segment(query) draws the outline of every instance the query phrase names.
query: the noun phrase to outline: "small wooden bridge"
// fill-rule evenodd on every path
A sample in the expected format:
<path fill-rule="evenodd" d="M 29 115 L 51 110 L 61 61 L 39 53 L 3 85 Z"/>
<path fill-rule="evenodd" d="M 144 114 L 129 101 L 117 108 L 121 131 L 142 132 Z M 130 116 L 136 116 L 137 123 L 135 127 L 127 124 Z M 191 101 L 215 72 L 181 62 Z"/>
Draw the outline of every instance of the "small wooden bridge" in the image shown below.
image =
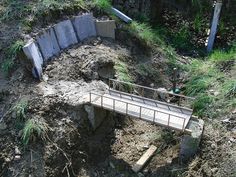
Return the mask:
<path fill-rule="evenodd" d="M 133 116 L 131 117 L 139 118 L 143 120 L 152 122 L 159 125 L 171 128 L 172 129 L 183 131 L 188 131 L 186 128 L 192 115 L 193 111 L 192 109 L 181 106 L 168 103 L 163 101 L 159 101 L 155 99 L 151 99 L 144 96 L 146 89 L 150 95 L 151 92 L 158 94 L 163 94 L 174 97 L 178 97 L 180 101 L 180 99 L 188 99 L 192 100 L 193 98 L 188 97 L 181 95 L 176 94 L 167 92 L 161 92 L 156 89 L 120 81 L 110 79 L 110 83 L 112 83 L 113 88 L 111 88 L 109 83 L 109 88 L 106 93 L 100 93 L 90 92 L 89 98 L 89 102 L 94 106 L 120 113 L 124 115 Z M 132 90 L 137 94 L 131 93 L 127 93 L 116 89 L 119 84 L 118 88 L 127 87 L 124 89 Z M 137 90 L 141 91 L 141 96 L 137 95 L 138 91 Z"/>

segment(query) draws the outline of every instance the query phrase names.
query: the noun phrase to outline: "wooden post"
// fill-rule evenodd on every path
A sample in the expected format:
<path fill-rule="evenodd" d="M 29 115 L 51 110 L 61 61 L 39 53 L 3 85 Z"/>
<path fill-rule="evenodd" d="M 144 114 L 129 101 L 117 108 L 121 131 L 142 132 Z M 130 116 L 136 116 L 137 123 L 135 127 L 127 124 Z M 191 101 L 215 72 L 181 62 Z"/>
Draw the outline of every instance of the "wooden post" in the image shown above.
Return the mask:
<path fill-rule="evenodd" d="M 207 52 L 211 52 L 213 48 L 215 37 L 217 32 L 217 28 L 220 15 L 222 4 L 222 2 L 216 2 L 215 8 L 214 10 L 214 14 L 211 27 L 210 34 L 208 39 L 207 48 Z"/>
<path fill-rule="evenodd" d="M 140 117 L 141 119 L 142 108 L 140 105 Z"/>
<path fill-rule="evenodd" d="M 91 91 L 90 93 L 90 104 L 91 102 Z"/>
<path fill-rule="evenodd" d="M 128 113 L 128 103 L 126 103 L 126 116 Z"/>
<path fill-rule="evenodd" d="M 115 112 L 115 99 L 113 99 L 113 109 Z"/>
<path fill-rule="evenodd" d="M 101 107 L 103 107 L 103 96 L 101 96 Z"/>

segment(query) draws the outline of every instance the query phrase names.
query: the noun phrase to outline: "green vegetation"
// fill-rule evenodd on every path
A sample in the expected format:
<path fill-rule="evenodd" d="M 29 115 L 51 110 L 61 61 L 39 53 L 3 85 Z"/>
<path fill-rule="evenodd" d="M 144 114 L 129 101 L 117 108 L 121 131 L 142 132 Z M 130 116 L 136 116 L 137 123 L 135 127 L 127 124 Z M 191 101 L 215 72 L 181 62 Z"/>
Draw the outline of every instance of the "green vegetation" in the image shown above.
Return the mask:
<path fill-rule="evenodd" d="M 131 75 L 130 74 L 129 69 L 127 63 L 121 61 L 117 61 L 119 62 L 116 62 L 115 67 L 114 67 L 116 71 L 117 77 L 117 79 L 121 81 L 130 82 L 132 83 L 133 81 L 133 79 Z"/>
<path fill-rule="evenodd" d="M 95 5 L 99 8 L 103 10 L 109 10 L 107 9 L 111 8 L 111 0 L 94 0 Z"/>
<path fill-rule="evenodd" d="M 16 104 L 12 109 L 15 114 L 17 119 L 21 120 L 25 120 L 26 118 L 26 113 L 28 106 L 28 101 L 26 99 L 22 99 L 17 103 Z"/>
<path fill-rule="evenodd" d="M 233 47 L 231 47 L 228 51 L 218 50 L 213 51 L 211 55 L 209 57 L 209 61 L 210 59 L 213 63 L 220 64 L 231 61 L 235 61 L 236 59 L 236 45 L 233 45 Z"/>
<path fill-rule="evenodd" d="M 1 68 L 6 75 L 10 73 L 9 72 L 12 68 L 14 65 L 14 61 L 20 51 L 21 51 L 24 44 L 25 43 L 21 40 L 19 40 L 17 41 L 8 48 L 7 47 L 6 54 L 6 58 L 3 62 L 1 66 Z"/>
<path fill-rule="evenodd" d="M 236 54 L 235 45 L 228 51 L 222 51 L 216 50 L 212 52 L 206 61 L 199 60 L 193 60 L 189 67 L 189 79 L 185 86 L 186 88 L 185 93 L 188 95 L 197 97 L 193 104 L 193 106 L 199 116 L 205 116 L 212 117 L 219 116 L 219 114 L 224 114 L 233 109 L 236 105 L 236 80 L 234 75 L 231 76 L 230 73 L 223 73 L 224 70 L 220 70 L 219 66 L 226 62 L 232 61 L 231 67 L 235 66 Z"/>
<path fill-rule="evenodd" d="M 198 33 L 201 32 L 203 24 L 202 14 L 200 13 L 198 13 L 195 17 L 193 22 L 193 26 L 194 30 L 198 32 Z"/>
<path fill-rule="evenodd" d="M 33 142 L 38 138 L 42 139 L 43 140 L 45 139 L 47 131 L 48 131 L 48 126 L 46 122 L 42 119 L 38 119 L 37 118 L 33 119 L 29 119 L 25 124 L 23 131 L 22 140 L 24 145 L 28 145 L 28 144 L 30 141 Z"/>

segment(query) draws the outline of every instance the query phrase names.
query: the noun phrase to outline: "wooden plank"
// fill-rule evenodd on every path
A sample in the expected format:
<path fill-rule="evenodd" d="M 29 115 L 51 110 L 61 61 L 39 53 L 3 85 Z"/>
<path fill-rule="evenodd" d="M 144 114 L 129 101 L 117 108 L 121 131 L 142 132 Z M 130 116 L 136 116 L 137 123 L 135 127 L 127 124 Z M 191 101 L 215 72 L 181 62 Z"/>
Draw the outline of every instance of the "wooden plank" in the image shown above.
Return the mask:
<path fill-rule="evenodd" d="M 211 51 L 213 47 L 214 42 L 216 33 L 217 33 L 217 28 L 220 15 L 222 4 L 222 2 L 217 2 L 215 6 L 213 20 L 212 19 L 212 24 L 209 37 L 208 40 L 207 48 L 207 52 L 211 52 Z"/>
<path fill-rule="evenodd" d="M 150 147 L 136 163 L 133 167 L 132 170 L 137 173 L 138 172 L 140 171 L 147 162 L 153 155 L 157 149 L 157 147 L 153 145 L 150 146 Z"/>

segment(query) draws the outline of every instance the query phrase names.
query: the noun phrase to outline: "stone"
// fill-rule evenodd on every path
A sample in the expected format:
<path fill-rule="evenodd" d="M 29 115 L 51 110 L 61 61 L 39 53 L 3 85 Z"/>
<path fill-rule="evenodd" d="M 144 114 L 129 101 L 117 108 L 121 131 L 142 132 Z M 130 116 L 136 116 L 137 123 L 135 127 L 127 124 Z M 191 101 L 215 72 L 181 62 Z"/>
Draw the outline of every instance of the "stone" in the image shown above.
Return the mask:
<path fill-rule="evenodd" d="M 0 130 L 4 130 L 7 129 L 7 125 L 6 124 L 2 122 L 1 124 L 0 122 Z"/>
<path fill-rule="evenodd" d="M 40 52 L 38 47 L 34 41 L 32 40 L 30 40 L 29 43 L 26 44 L 23 48 L 23 50 L 28 59 L 31 61 L 33 66 L 32 71 L 34 77 L 40 79 L 42 76 L 42 72 L 43 58 Z"/>
<path fill-rule="evenodd" d="M 43 34 L 37 37 L 37 41 L 41 50 L 44 60 L 44 61 L 48 61 L 47 60 L 55 55 L 58 55 L 60 53 L 60 49 L 55 33 L 53 28 L 51 28 L 43 32 Z"/>
<path fill-rule="evenodd" d="M 115 39 L 115 33 L 116 25 L 114 20 L 106 20 L 102 21 L 96 21 L 95 25 L 96 23 L 96 27 L 97 33 L 98 36 L 110 38 Z"/>
<path fill-rule="evenodd" d="M 87 111 L 88 117 L 88 118 L 91 124 L 93 129 L 96 130 L 101 124 L 106 117 L 107 115 L 107 111 L 100 108 L 94 107 L 95 106 L 86 105 L 84 106 L 86 113 Z"/>
<path fill-rule="evenodd" d="M 79 40 L 82 41 L 87 38 L 94 36 L 96 36 L 97 33 L 96 32 L 95 22 L 93 18 L 92 14 L 83 14 L 85 15 L 78 16 L 73 19 L 72 20 L 73 25 Z"/>
<path fill-rule="evenodd" d="M 64 49 L 68 47 L 77 43 L 79 43 L 78 42 L 75 31 L 74 30 L 72 23 L 70 20 L 65 20 L 55 25 L 54 28 L 58 41 L 59 45 L 61 49 Z"/>
<path fill-rule="evenodd" d="M 15 146 L 15 155 L 21 155 L 21 152 L 17 146 Z"/>

